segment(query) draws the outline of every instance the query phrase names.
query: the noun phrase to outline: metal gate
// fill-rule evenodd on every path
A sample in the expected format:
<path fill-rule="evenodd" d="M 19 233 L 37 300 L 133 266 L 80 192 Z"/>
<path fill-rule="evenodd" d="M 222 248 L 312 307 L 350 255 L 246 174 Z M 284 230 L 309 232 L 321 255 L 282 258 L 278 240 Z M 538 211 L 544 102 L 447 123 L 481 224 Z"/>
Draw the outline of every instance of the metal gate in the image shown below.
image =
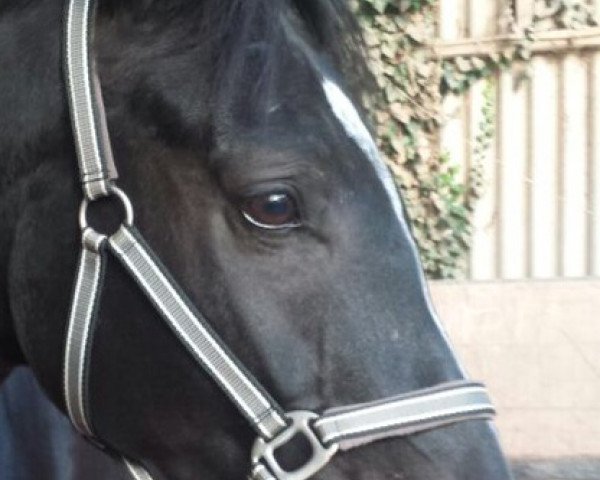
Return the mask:
<path fill-rule="evenodd" d="M 474 214 L 474 236 L 471 254 L 469 277 L 473 279 L 510 279 L 600 276 L 600 27 L 584 26 L 577 29 L 566 28 L 554 19 L 548 18 L 543 31 L 534 31 L 532 47 L 533 57 L 527 71 L 509 69 L 498 74 L 491 84 L 495 105 L 495 138 L 485 156 L 483 167 L 485 183 L 483 196 Z M 442 57 L 482 55 L 500 52 L 523 37 L 523 29 L 555 6 L 572 2 L 546 0 L 440 0 L 436 53 Z M 480 82 L 463 97 L 447 97 L 444 108 L 447 120 L 441 134 L 441 148 L 467 172 L 474 159 L 475 137 L 481 120 L 484 84 Z M 591 10 L 600 12 L 600 0 L 588 5 Z"/>

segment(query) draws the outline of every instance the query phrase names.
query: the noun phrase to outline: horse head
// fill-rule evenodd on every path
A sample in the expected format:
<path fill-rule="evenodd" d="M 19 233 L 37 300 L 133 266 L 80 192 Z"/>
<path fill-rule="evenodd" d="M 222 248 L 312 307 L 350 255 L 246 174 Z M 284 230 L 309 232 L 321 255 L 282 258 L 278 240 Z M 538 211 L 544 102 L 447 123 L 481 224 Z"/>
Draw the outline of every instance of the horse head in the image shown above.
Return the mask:
<path fill-rule="evenodd" d="M 197 307 L 232 350 L 286 410 L 322 411 L 330 407 L 370 401 L 465 377 L 433 310 L 400 198 L 365 123 L 359 99 L 366 77 L 357 28 L 344 2 L 336 0 L 231 0 L 119 2 L 102 0 L 97 17 L 95 51 L 120 185 L 135 205 L 136 224 Z M 61 2 L 47 0 L 0 9 L 1 63 L 9 67 L 0 80 L 1 172 L 0 340 L 7 363 L 28 362 L 52 400 L 64 410 L 62 361 L 78 241 L 76 212 L 81 196 L 64 84 L 61 75 Z M 109 261 L 94 336 L 89 375 L 89 407 L 95 433 L 109 447 L 141 462 L 156 480 L 237 479 L 247 474 L 249 453 L 255 434 L 213 380 L 197 366 L 118 262 Z M 510 478 L 491 424 L 481 419 L 370 445 L 336 457 L 316 478 L 325 479 L 503 480 Z M 95 210 L 96 222 L 110 223 L 113 209 L 108 201 Z"/>

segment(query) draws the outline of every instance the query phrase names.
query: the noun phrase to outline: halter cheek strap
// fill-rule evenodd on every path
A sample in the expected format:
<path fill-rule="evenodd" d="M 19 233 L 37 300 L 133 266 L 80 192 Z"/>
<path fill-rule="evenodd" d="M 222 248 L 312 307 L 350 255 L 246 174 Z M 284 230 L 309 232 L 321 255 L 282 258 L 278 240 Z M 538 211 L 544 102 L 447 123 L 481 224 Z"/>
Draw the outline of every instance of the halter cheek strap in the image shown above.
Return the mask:
<path fill-rule="evenodd" d="M 251 480 L 306 480 L 322 469 L 338 451 L 351 449 L 376 440 L 407 435 L 465 420 L 490 419 L 495 411 L 483 386 L 469 381 L 457 381 L 369 403 L 329 409 L 320 414 L 306 411 L 285 412 L 227 347 L 173 279 L 134 226 L 133 209 L 127 195 L 114 185 L 116 177 L 98 80 L 90 51 L 92 43 L 95 6 L 93 0 L 70 0 L 67 11 L 65 45 L 65 73 L 69 96 L 69 103 L 84 198 L 80 209 L 81 249 L 68 324 L 64 355 L 64 389 L 67 411 L 72 422 L 80 433 L 101 445 L 102 440 L 95 437 L 88 401 L 88 384 L 91 337 L 100 299 L 105 264 L 111 256 L 122 264 L 190 355 L 224 392 L 258 434 L 251 455 Z M 117 232 L 109 236 L 96 232 L 87 224 L 86 215 L 89 202 L 112 194 L 122 201 L 126 219 Z M 286 471 L 278 462 L 275 453 L 297 435 L 303 435 L 311 447 L 310 457 L 295 471 Z M 137 480 L 153 480 L 142 465 L 130 459 L 122 458 L 132 477 Z"/>

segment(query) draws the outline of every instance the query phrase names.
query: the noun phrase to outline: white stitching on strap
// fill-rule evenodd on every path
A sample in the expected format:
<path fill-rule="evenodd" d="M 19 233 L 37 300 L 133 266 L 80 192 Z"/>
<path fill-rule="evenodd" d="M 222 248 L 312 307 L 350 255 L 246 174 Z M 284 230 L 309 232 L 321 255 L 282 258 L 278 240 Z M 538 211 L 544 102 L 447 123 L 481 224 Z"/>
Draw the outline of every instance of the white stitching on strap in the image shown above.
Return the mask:
<path fill-rule="evenodd" d="M 402 435 L 403 428 L 412 433 L 416 430 L 429 429 L 441 422 L 447 424 L 454 418 L 462 419 L 468 414 L 492 414 L 494 409 L 484 387 L 469 382 L 449 383 L 446 390 L 431 392 L 426 389 L 416 396 L 413 391 L 409 396 L 399 396 L 367 404 L 360 405 L 341 411 L 333 409 L 325 413 L 314 425 L 324 443 L 337 442 L 359 435 L 364 436 L 393 430 L 395 436 Z"/>
<path fill-rule="evenodd" d="M 159 310 L 169 325 L 193 354 L 196 359 L 217 381 L 242 411 L 267 439 L 274 437 L 286 426 L 286 421 L 278 414 L 278 409 L 261 391 L 245 372 L 241 370 L 239 363 L 224 350 L 214 333 L 207 329 L 197 313 L 192 311 L 183 295 L 171 282 L 154 260 L 154 256 L 136 237 L 135 232 L 126 226 L 122 226 L 109 240 L 110 247 L 137 281 L 144 292 Z"/>
<path fill-rule="evenodd" d="M 85 408 L 85 394 L 86 358 L 89 346 L 89 334 L 94 311 L 98 298 L 98 287 L 102 266 L 102 254 L 83 248 L 81 253 L 69 320 L 64 359 L 64 391 L 67 409 L 69 415 L 75 427 L 86 436 L 93 436 L 88 418 L 88 413 Z"/>
<path fill-rule="evenodd" d="M 267 443 L 265 451 L 270 455 L 296 432 L 292 429 L 287 430 L 286 418 L 279 407 L 228 350 L 177 286 L 136 231 L 125 224 L 108 241 L 110 248 L 124 265 L 178 337 L 202 367 L 210 373 L 248 419 Z M 377 439 L 409 434 L 464 420 L 490 418 L 494 411 L 484 387 L 465 381 L 457 382 L 370 403 L 329 410 L 313 424 L 302 424 L 304 434 L 309 436 L 314 449 L 323 443 L 323 451 L 330 450 L 332 456 L 338 446 L 348 449 Z M 89 201 L 116 191 L 111 181 L 117 176 L 112 164 L 112 157 L 98 81 L 90 63 L 90 31 L 93 27 L 94 0 L 69 0 L 65 39 L 66 81 L 83 191 Z M 86 374 L 91 325 L 98 300 L 103 264 L 102 243 L 106 238 L 83 227 L 83 242 L 69 320 L 64 359 L 64 392 L 68 414 L 79 431 L 88 436 L 93 436 L 86 406 Z M 254 480 L 304 480 L 322 466 L 318 457 L 292 474 L 276 473 L 282 478 L 276 478 L 269 468 L 282 470 L 271 461 L 268 469 L 263 463 L 267 456 L 255 455 L 250 478 Z M 134 480 L 152 480 L 150 474 L 141 465 L 123 458 L 124 463 Z M 327 82 L 324 86 L 329 99 L 342 93 Z M 370 153 L 375 144 L 369 144 L 366 152 Z M 394 205 L 397 211 L 400 205 L 398 199 Z M 288 419 L 299 418 L 290 413 Z"/>
<path fill-rule="evenodd" d="M 124 463 L 129 472 L 135 480 L 152 480 L 151 476 L 142 466 L 127 459 L 123 458 Z"/>
<path fill-rule="evenodd" d="M 101 98 L 97 97 L 94 90 L 95 79 L 91 78 L 92 72 L 90 54 L 90 33 L 89 28 L 93 27 L 94 0 L 71 0 L 69 4 L 66 22 L 65 66 L 70 109 L 83 189 L 88 198 L 93 199 L 108 195 L 110 182 L 117 174 L 109 170 L 108 162 L 112 163 L 111 149 L 106 135 L 102 135 L 102 130 L 106 128 L 104 124 L 105 119 L 102 113 L 100 119 L 96 118 L 95 109 L 101 112 L 103 108 Z"/>

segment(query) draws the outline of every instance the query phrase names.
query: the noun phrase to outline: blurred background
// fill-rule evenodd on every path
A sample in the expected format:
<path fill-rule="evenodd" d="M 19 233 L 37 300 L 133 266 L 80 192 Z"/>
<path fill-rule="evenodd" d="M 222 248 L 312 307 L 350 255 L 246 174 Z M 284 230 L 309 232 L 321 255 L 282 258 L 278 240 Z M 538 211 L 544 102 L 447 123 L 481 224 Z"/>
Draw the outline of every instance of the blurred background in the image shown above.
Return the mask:
<path fill-rule="evenodd" d="M 498 425 L 505 449 L 514 464 L 517 478 L 547 480 L 600 480 L 600 27 L 600 0 L 361 0 L 354 3 L 364 29 L 371 65 L 379 87 L 371 101 L 379 143 L 403 193 L 438 311 L 471 375 L 488 383 L 499 409 Z"/>

